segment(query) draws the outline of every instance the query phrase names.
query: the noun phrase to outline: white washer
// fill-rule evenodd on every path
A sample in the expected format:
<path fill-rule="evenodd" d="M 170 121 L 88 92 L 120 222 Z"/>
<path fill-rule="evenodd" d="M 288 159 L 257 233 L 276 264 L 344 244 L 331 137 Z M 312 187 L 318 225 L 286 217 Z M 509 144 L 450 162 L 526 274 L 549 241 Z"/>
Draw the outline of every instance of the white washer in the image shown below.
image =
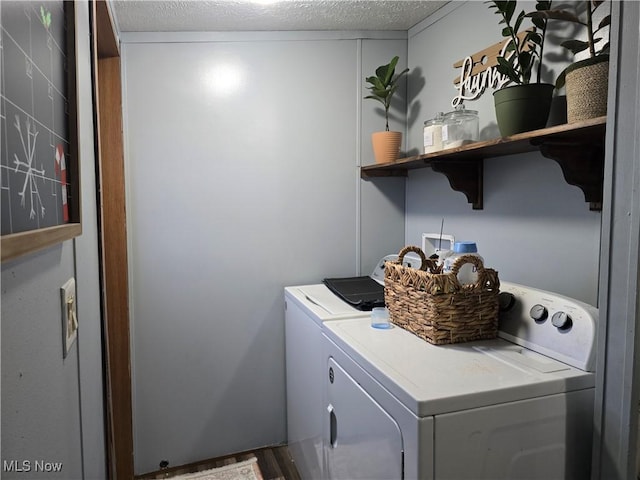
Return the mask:
<path fill-rule="evenodd" d="M 338 320 L 324 324 L 325 391 L 324 434 L 325 478 L 338 479 L 514 479 L 519 478 L 562 479 L 584 479 L 590 476 L 594 390 L 595 381 L 594 368 L 597 310 L 583 303 L 552 293 L 503 282 L 501 288 L 505 311 L 500 314 L 500 338 L 460 344 L 435 346 L 398 327 L 387 330 L 372 329 L 367 318 Z"/>
<path fill-rule="evenodd" d="M 358 310 L 340 299 L 323 284 L 285 287 L 285 330 L 288 446 L 299 472 L 304 479 L 318 479 L 325 478 L 322 444 L 322 438 L 324 414 L 323 397 L 325 364 L 322 347 L 323 343 L 322 330 L 323 323 L 348 318 L 370 318 L 370 312 Z M 378 262 L 370 277 L 380 284 L 384 285 L 384 261 L 397 259 L 398 255 L 387 255 Z M 405 256 L 405 265 L 420 263 L 420 259 L 414 254 Z"/>

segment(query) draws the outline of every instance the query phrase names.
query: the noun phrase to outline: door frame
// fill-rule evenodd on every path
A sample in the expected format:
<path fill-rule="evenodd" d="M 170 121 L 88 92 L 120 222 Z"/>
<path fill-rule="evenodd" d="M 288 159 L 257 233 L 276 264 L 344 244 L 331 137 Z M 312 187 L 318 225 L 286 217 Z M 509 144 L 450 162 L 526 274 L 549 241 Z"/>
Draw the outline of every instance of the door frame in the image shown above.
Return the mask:
<path fill-rule="evenodd" d="M 132 391 L 129 317 L 128 268 L 123 139 L 121 72 L 119 42 L 107 0 L 95 0 L 90 2 L 92 37 L 92 68 L 95 109 L 96 169 L 98 199 L 98 218 L 103 325 L 107 452 L 107 470 L 109 479 L 134 479 Z"/>

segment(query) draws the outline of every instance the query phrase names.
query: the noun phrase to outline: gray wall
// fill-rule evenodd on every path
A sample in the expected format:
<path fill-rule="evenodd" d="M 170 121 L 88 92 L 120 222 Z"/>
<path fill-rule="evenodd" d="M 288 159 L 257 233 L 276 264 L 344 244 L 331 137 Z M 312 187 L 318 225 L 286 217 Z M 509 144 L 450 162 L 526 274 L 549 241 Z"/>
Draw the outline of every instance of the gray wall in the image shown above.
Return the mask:
<path fill-rule="evenodd" d="M 567 184 L 557 163 L 536 153 L 484 159 L 484 210 L 473 211 L 462 193 L 452 191 L 445 176 L 426 169 L 410 173 L 407 183 L 406 243 L 420 245 L 422 232 L 438 232 L 443 218 L 445 233 L 454 234 L 457 240 L 475 240 L 486 264 L 498 270 L 501 279 L 558 292 L 597 305 L 601 213 L 590 211 L 580 189 Z M 423 141 L 423 121 L 433 117 L 436 111 L 452 111 L 450 102 L 457 92 L 452 82 L 459 72 L 451 66 L 457 61 L 501 40 L 498 16 L 483 2 L 453 2 L 433 16 L 409 31 L 408 54 L 409 67 L 423 70 L 424 84 L 415 82 L 408 84 L 409 96 L 414 100 L 409 106 L 409 112 L 419 111 L 419 120 L 409 126 L 409 148 L 419 149 Z M 465 102 L 467 108 L 479 111 L 481 138 L 486 139 L 498 137 L 492 93 L 489 89 L 479 100 Z M 566 63 L 549 64 L 552 72 L 560 72 Z M 535 2 L 526 2 L 518 7 L 533 10 Z M 547 46 L 548 58 L 559 55 Z M 548 71 L 545 80 L 553 82 L 555 76 Z"/>
<path fill-rule="evenodd" d="M 43 474 L 35 471 L 35 461 L 63 462 L 61 473 L 47 475 L 47 478 L 75 479 L 79 478 L 106 479 L 106 471 L 102 385 L 100 316 L 93 136 L 93 115 L 90 66 L 88 2 L 76 2 L 80 155 L 82 180 L 83 234 L 78 238 L 2 265 L 2 328 L 2 461 L 30 461 L 31 472 L 3 472 L 2 478 L 42 478 Z M 61 310 L 59 288 L 75 274 L 77 283 L 78 337 L 67 357 L 63 360 Z"/>
<path fill-rule="evenodd" d="M 640 46 L 640 4 L 636 2 L 615 2 L 613 6 L 612 49 L 610 61 L 606 159 L 605 166 L 605 182 L 600 281 L 600 319 L 607 319 L 599 324 L 598 335 L 601 340 L 596 367 L 597 377 L 594 428 L 597 433 L 595 440 L 594 470 L 599 478 L 636 478 L 640 472 L 638 466 L 638 407 L 640 396 L 638 341 L 638 321 L 640 313 L 640 208 L 640 134 L 640 115 L 637 107 L 640 102 L 640 60 L 638 53 Z"/>
<path fill-rule="evenodd" d="M 63 461 L 63 478 L 106 478 L 102 411 L 102 375 L 100 366 L 98 262 L 96 233 L 91 101 L 88 53 L 88 17 L 86 1 L 78 2 L 80 114 L 84 234 L 78 239 L 2 265 L 2 460 Z M 277 419 L 258 420 L 257 431 L 278 424 L 269 439 L 282 440 L 284 416 L 282 409 L 282 345 L 280 287 L 286 283 L 315 281 L 325 274 L 367 273 L 380 255 L 401 247 L 403 218 L 398 219 L 404 204 L 404 193 L 396 188 L 403 180 L 389 179 L 361 182 L 353 172 L 354 206 L 348 206 L 358 220 L 331 228 L 331 234 L 349 237 L 349 260 L 331 260 L 315 253 L 317 244 L 308 244 L 309 260 L 303 260 L 299 242 L 287 257 L 256 255 L 260 268 L 271 273 L 281 267 L 283 271 L 264 284 L 268 294 L 239 297 L 255 306 L 242 306 L 248 315 L 220 322 L 225 328 L 233 324 L 231 336 L 217 331 L 203 341 L 200 336 L 210 334 L 205 319 L 190 331 L 181 330 L 187 341 L 169 332 L 156 334 L 170 339 L 155 346 L 160 360 L 168 353 L 176 363 L 189 366 L 176 373 L 200 377 L 189 384 L 204 406 L 199 412 L 165 409 L 172 391 L 183 388 L 178 378 L 165 375 L 157 379 L 165 384 L 158 397 L 147 405 L 159 422 L 193 416 L 202 421 L 201 438 L 219 437 L 221 428 L 205 428 L 225 416 L 244 418 L 262 399 L 258 396 L 268 391 L 268 413 Z M 595 304 L 595 285 L 590 278 L 597 270 L 597 239 L 601 215 L 587 211 L 578 191 L 558 180 L 560 173 L 554 163 L 535 154 L 487 161 L 485 175 L 485 211 L 473 213 L 461 194 L 451 191 L 443 179 L 428 171 L 412 173 L 408 180 L 406 242 L 416 244 L 422 231 L 434 231 L 444 215 L 446 228 L 459 238 L 476 238 L 487 260 L 499 269 L 503 278 L 555 289 Z M 448 82 L 453 76 L 452 62 L 496 39 L 485 39 L 496 20 L 480 2 L 456 3 L 447 10 L 452 16 L 434 23 L 439 17 L 410 30 L 408 66 L 430 78 L 424 89 L 409 81 L 409 134 L 405 150 L 420 148 L 422 121 L 447 108 L 454 91 L 430 76 L 441 74 L 426 65 L 438 65 Z M 79 338 L 67 359 L 62 361 L 61 328 L 58 288 L 75 272 L 78 283 Z M 405 40 L 353 40 L 355 61 L 349 87 L 360 99 L 362 74 L 388 59 L 387 45 L 396 54 Z M 235 250 L 247 252 L 264 241 L 274 243 L 270 230 L 251 232 L 239 229 L 239 241 L 229 254 L 208 258 L 220 253 L 206 245 L 198 258 L 210 261 L 204 268 L 193 268 L 195 275 L 181 263 L 178 272 L 187 283 L 223 264 L 228 274 Z M 628 372 L 623 379 L 609 381 L 608 395 L 613 413 L 605 412 L 603 422 L 611 438 L 604 442 L 628 444 L 629 431 L 617 420 L 618 402 L 626 408 L 637 403 L 637 387 L 630 401 L 627 387 L 635 376 Z M 354 152 L 351 165 L 371 163 L 367 138 L 374 120 L 370 107 L 348 99 L 353 108 L 351 130 L 360 140 L 343 147 Z M 240 336 L 239 349 L 248 349 L 252 340 L 262 351 L 240 362 L 238 353 L 222 365 L 207 363 L 213 345 Z M 606 364 L 611 372 L 633 355 L 634 345 L 621 345 L 634 323 L 634 312 L 626 314 L 626 329 L 613 324 L 611 347 L 622 352 Z M 177 325 L 189 322 L 190 307 L 206 313 L 232 302 L 211 295 L 228 281 L 224 275 L 205 293 L 218 302 L 191 302 L 175 316 Z M 239 389 L 257 396 L 234 405 L 215 403 L 208 386 L 214 384 L 231 400 L 236 383 L 258 379 L 259 385 Z M 163 273 L 173 256 L 188 254 L 174 247 L 157 258 L 153 272 Z M 483 126 L 492 126 L 490 99 L 468 105 L 481 111 Z M 128 138 L 130 143 L 144 142 L 151 150 L 156 143 L 170 144 L 162 136 Z M 280 162 L 290 166 L 292 157 L 303 163 L 310 149 L 305 145 Z M 250 155 L 244 153 L 245 126 L 236 134 L 237 152 L 245 162 Z M 604 460 L 604 471 L 626 468 L 626 458 Z M 194 349 L 175 350 L 176 339 L 206 352 L 198 357 Z M 632 244 L 637 261 L 637 214 L 634 210 Z M 630 246 L 627 240 L 612 245 L 612 258 Z M 466 39 L 464 25 L 486 24 L 486 29 L 471 28 L 475 36 Z M 314 160 L 301 178 L 315 174 L 322 163 Z M 237 256 L 242 267 L 253 266 L 252 258 L 246 253 Z M 621 172 L 636 157 L 615 158 Z M 173 320 L 162 312 L 155 319 L 161 327 Z M 220 373 L 226 366 L 240 367 L 234 375 Z M 622 295 L 613 291 L 607 301 L 613 306 Z M 187 287 L 171 285 L 167 291 L 183 292 Z M 584 235 L 588 239 L 584 248 L 574 245 Z M 146 77 L 149 88 L 159 79 Z M 298 268 L 289 265 L 294 259 L 302 262 Z M 530 190 L 531 196 L 520 195 L 520 189 Z M 626 216 L 622 205 L 614 213 Z M 637 276 L 637 267 L 630 266 L 630 274 Z M 273 363 L 256 366 L 264 358 Z M 307 198 L 303 190 L 294 198 Z M 228 180 L 238 187 L 237 177 Z M 231 299 L 238 301 L 237 288 Z M 632 20 L 637 23 L 637 6 Z M 539 258 L 539 264 L 525 258 Z M 617 259 L 612 267 L 625 262 Z M 313 91 L 311 84 L 303 93 Z"/>
<path fill-rule="evenodd" d="M 123 35 L 124 95 L 132 313 L 136 474 L 154 470 L 163 459 L 174 465 L 286 441 L 284 366 L 284 323 L 283 286 L 318 282 L 329 276 L 352 276 L 363 270 L 368 274 L 381 256 L 397 249 L 403 242 L 404 183 L 380 184 L 361 182 L 357 165 L 370 162 L 369 133 L 385 125 L 372 104 L 362 105 L 364 77 L 396 53 L 406 58 L 406 37 L 360 40 L 345 33 L 275 33 L 204 36 Z M 222 69 L 231 66 L 238 70 L 238 90 L 217 90 L 223 83 Z M 405 124 L 402 114 L 394 123 L 401 128 Z"/>

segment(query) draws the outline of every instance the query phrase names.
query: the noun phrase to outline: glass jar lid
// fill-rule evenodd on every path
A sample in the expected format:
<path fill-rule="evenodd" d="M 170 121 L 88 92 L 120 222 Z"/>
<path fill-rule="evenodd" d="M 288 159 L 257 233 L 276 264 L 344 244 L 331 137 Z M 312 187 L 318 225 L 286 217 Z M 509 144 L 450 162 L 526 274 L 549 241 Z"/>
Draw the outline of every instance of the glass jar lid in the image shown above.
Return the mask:
<path fill-rule="evenodd" d="M 451 119 L 456 120 L 475 118 L 478 116 L 478 111 L 466 109 L 463 104 L 459 104 L 459 105 L 455 107 L 455 110 L 447 113 L 446 117 Z"/>
<path fill-rule="evenodd" d="M 435 118 L 425 121 L 424 124 L 425 127 L 429 126 L 442 124 L 444 122 L 444 118 L 445 116 L 443 112 L 437 112 Z"/>

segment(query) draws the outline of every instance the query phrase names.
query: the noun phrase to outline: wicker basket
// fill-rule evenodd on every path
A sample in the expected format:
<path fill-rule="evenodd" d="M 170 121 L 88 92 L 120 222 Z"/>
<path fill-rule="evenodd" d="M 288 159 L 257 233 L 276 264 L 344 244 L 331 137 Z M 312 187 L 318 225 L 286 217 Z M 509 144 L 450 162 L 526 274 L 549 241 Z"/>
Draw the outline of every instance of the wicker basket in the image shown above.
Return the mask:
<path fill-rule="evenodd" d="M 608 79 L 609 65 L 608 56 L 600 56 L 573 63 L 566 71 L 567 116 L 568 124 L 606 115 L 607 111 Z"/>
<path fill-rule="evenodd" d="M 434 261 L 427 259 L 419 247 L 409 246 L 401 250 L 397 261 L 388 261 L 385 265 L 385 301 L 392 323 L 435 345 L 439 345 L 495 338 L 498 330 L 498 305 L 499 281 L 497 272 L 489 268 L 485 268 L 481 259 L 472 255 L 461 256 L 454 264 L 451 273 L 441 274 Z M 473 263 L 477 269 L 478 279 L 476 284 L 461 285 L 457 277 L 460 267 L 467 263 Z M 409 252 L 414 252 L 420 255 L 422 262 L 420 269 L 402 266 L 404 255 Z"/>

